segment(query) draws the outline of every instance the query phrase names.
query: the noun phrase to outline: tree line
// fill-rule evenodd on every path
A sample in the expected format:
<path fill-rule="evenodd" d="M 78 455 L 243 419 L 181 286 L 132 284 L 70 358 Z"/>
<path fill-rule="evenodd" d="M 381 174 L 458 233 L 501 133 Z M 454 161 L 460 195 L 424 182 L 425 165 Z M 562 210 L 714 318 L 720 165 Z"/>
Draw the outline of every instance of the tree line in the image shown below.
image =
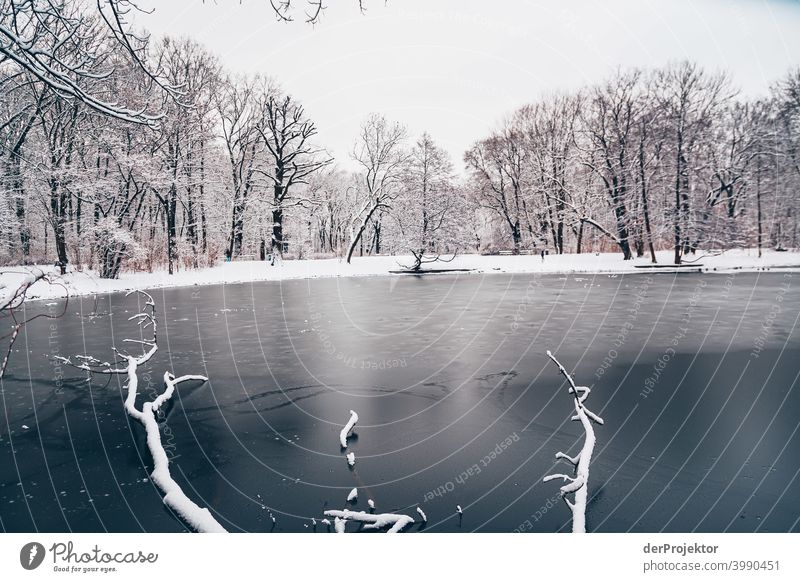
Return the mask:
<path fill-rule="evenodd" d="M 740 100 L 726 73 L 710 74 L 694 63 L 682 62 L 657 69 L 618 71 L 596 85 L 571 93 L 550 96 L 517 110 L 490 136 L 474 145 L 465 156 L 473 181 L 471 187 L 477 203 L 493 213 L 516 251 L 526 245 L 547 245 L 557 253 L 582 251 L 589 235 L 604 248 L 617 248 L 626 259 L 648 255 L 654 263 L 656 249 L 673 249 L 675 264 L 699 248 L 723 249 L 748 246 L 797 247 L 798 127 L 800 108 L 800 71 L 794 70 L 774 86 L 766 99 Z"/>
<path fill-rule="evenodd" d="M 144 42 L 145 36 L 119 35 L 106 14 L 87 15 L 65 3 L 57 17 L 37 25 L 32 15 L 11 14 L 20 34 L 37 35 L 36 61 L 28 67 L 7 48 L 0 57 L 0 264 L 46 263 L 97 270 L 101 277 L 116 278 L 122 270 L 187 269 L 213 265 L 223 260 L 301 258 L 394 254 L 409 256 L 409 269 L 465 252 L 557 253 L 618 250 L 624 259 L 646 256 L 655 261 L 655 250 L 670 249 L 677 264 L 699 249 L 797 247 L 798 140 L 800 120 L 800 70 L 789 71 L 761 100 L 740 98 L 727 73 L 710 73 L 688 61 L 650 70 L 618 70 L 599 83 L 572 92 L 549 94 L 511 113 L 463 154 L 463 174 L 430 134 L 411 136 L 405 127 L 376 113 L 365 118 L 355 139 L 348 172 L 330 156 L 302 102 L 266 75 L 232 75 L 206 48 L 188 38 Z"/>

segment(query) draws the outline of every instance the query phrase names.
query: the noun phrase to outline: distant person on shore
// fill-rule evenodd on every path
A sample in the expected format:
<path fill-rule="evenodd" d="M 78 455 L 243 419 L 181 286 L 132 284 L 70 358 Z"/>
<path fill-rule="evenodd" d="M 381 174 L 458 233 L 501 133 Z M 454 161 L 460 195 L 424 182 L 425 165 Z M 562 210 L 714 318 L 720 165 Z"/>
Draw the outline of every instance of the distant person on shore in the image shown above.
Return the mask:
<path fill-rule="evenodd" d="M 540 252 L 541 257 L 542 261 L 544 261 L 546 252 L 545 251 L 544 247 Z"/>

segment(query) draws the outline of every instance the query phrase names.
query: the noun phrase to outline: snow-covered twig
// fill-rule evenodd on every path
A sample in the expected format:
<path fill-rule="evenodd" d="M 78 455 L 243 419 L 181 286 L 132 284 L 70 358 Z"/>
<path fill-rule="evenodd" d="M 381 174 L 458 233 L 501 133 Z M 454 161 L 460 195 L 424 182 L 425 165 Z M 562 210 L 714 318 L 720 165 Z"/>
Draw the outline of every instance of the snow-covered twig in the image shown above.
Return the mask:
<path fill-rule="evenodd" d="M 585 431 L 585 439 L 582 449 L 574 458 L 562 452 L 558 452 L 555 458 L 568 460 L 575 468 L 575 477 L 571 477 L 565 474 L 552 474 L 545 477 L 544 482 L 556 479 L 561 479 L 566 483 L 560 489 L 562 497 L 572 513 L 573 527 L 573 533 L 586 533 L 585 516 L 588 493 L 588 486 L 589 468 L 596 440 L 592 421 L 602 425 L 604 420 L 584 407 L 584 403 L 591 391 L 589 387 L 576 386 L 572 377 L 549 350 L 546 355 L 558 366 L 560 372 L 566 379 L 569 385 L 569 393 L 573 395 L 576 414 L 572 418 L 580 421 Z M 569 501 L 567 495 L 574 493 L 574 502 Z"/>
<path fill-rule="evenodd" d="M 129 373 L 130 362 L 132 358 L 138 367 L 149 361 L 158 349 L 157 338 L 157 321 L 155 315 L 155 304 L 151 294 L 138 290 L 126 292 L 126 297 L 136 293 L 142 295 L 145 299 L 145 311 L 135 314 L 127 319 L 130 321 L 135 321 L 141 329 L 151 329 L 152 336 L 151 340 L 123 340 L 123 343 L 136 343 L 142 346 L 143 353 L 135 357 L 112 346 L 112 349 L 119 358 L 115 363 L 127 362 L 124 367 L 115 367 L 109 362 L 102 362 L 93 356 L 83 355 L 74 356 L 81 363 L 75 363 L 69 357 L 55 356 L 53 359 L 75 368 L 92 373 L 109 374 L 122 374 Z"/>
<path fill-rule="evenodd" d="M 343 428 L 340 433 L 340 443 L 342 448 L 347 448 L 347 439 L 358 420 L 358 416 L 355 411 L 351 410 L 350 413 L 350 417 L 347 423 Z"/>
<path fill-rule="evenodd" d="M 22 269 L 22 280 L 11 287 L 1 278 L 5 275 L 19 275 L 21 271 L 9 270 L 0 271 L 0 329 L 6 328 L 5 321 L 6 316 L 11 320 L 10 333 L 0 336 L 0 341 L 9 340 L 0 364 L 0 380 L 4 376 L 16 341 L 22 328 L 32 321 L 41 317 L 53 319 L 63 316 L 67 309 L 69 300 L 69 294 L 66 286 L 56 280 L 54 275 L 46 273 L 39 268 Z M 60 314 L 40 313 L 26 319 L 17 319 L 16 309 L 21 307 L 27 298 L 27 294 L 30 288 L 40 280 L 44 280 L 51 285 L 58 285 L 64 289 L 67 298 Z"/>
<path fill-rule="evenodd" d="M 356 521 L 364 524 L 363 529 L 368 530 L 389 528 L 386 533 L 396 533 L 401 531 L 406 527 L 414 523 L 414 519 L 407 515 L 386 513 L 380 514 L 373 514 L 359 511 L 346 510 L 328 510 L 323 513 L 327 516 L 333 517 L 338 520 L 351 521 Z"/>
<path fill-rule="evenodd" d="M 345 533 L 346 520 L 335 517 L 334 524 L 334 528 L 336 533 Z"/>
<path fill-rule="evenodd" d="M 353 488 L 349 493 L 347 497 L 347 502 L 352 502 L 356 501 L 358 496 L 357 489 L 358 488 Z"/>

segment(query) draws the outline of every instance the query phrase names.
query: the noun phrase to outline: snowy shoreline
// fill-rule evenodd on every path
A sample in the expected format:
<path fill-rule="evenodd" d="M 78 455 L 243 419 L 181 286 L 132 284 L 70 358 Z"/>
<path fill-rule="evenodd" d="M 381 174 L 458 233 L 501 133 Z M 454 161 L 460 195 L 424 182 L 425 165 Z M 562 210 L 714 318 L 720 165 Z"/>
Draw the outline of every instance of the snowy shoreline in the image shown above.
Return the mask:
<path fill-rule="evenodd" d="M 42 300 L 64 298 L 68 290 L 70 297 L 130 291 L 136 289 L 150 289 L 322 278 L 388 276 L 410 276 L 395 272 L 411 262 L 411 257 L 393 256 L 355 257 L 349 266 L 343 259 L 314 259 L 285 261 L 272 267 L 261 261 L 239 261 L 202 269 L 182 271 L 174 275 L 161 271 L 150 273 L 123 273 L 115 280 L 101 279 L 92 271 L 73 271 L 59 279 L 63 286 L 39 281 L 29 289 L 27 300 Z M 768 270 L 800 272 L 800 252 L 763 251 L 761 259 L 753 249 L 730 251 L 714 256 L 698 252 L 696 257 L 688 257 L 697 264 L 686 264 L 680 268 L 670 267 L 672 251 L 657 252 L 660 269 L 641 268 L 651 264 L 648 257 L 624 262 L 618 253 L 548 255 L 543 261 L 539 255 L 461 255 L 451 262 L 431 265 L 428 270 L 447 269 L 463 270 L 450 274 L 468 276 L 494 274 L 566 275 L 571 274 L 671 274 L 677 272 L 729 273 L 734 272 L 759 272 Z M 0 297 L 13 290 L 29 267 L 0 267 Z M 55 273 L 54 267 L 41 267 L 47 272 Z"/>

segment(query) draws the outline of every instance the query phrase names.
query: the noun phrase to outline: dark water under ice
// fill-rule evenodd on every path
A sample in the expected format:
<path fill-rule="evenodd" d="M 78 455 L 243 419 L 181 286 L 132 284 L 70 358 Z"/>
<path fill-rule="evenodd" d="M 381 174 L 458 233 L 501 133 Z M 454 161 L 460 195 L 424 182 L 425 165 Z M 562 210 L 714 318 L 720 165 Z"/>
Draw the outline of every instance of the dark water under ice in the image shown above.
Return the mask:
<path fill-rule="evenodd" d="M 800 356 L 798 275 L 741 273 L 619 276 L 443 275 L 415 277 L 331 279 L 170 289 L 153 292 L 160 312 L 160 350 L 140 376 L 143 397 L 157 393 L 163 372 L 208 374 L 207 385 L 184 384 L 162 419 L 162 434 L 174 475 L 191 498 L 208 507 L 229 530 L 311 532 L 326 508 L 341 509 L 350 488 L 359 488 L 358 509 L 371 497 L 381 511 L 402 511 L 416 517 L 417 504 L 429 516 L 425 531 L 568 531 L 569 513 L 558 497 L 558 483 L 542 483 L 542 476 L 570 469 L 554 462 L 554 452 L 577 452 L 583 439 L 580 424 L 568 421 L 573 404 L 545 351 L 551 349 L 580 382 L 593 388 L 586 405 L 602 417 L 590 477 L 587 527 L 598 531 L 800 531 L 800 390 L 797 386 Z M 40 318 L 25 329 L 2 387 L 0 429 L 0 529 L 7 531 L 181 531 L 184 527 L 163 505 L 148 475 L 150 464 L 142 427 L 129 419 L 123 411 L 124 378 L 96 376 L 87 384 L 78 371 L 66 370 L 63 384 L 48 353 L 112 356 L 110 347 L 138 333 L 126 319 L 137 310 L 136 298 L 117 294 L 70 300 L 66 316 L 52 322 Z M 361 416 L 349 449 L 356 454 L 356 467 L 349 469 L 337 437 L 352 408 Z M 33 303 L 28 312 L 60 310 L 60 304 Z"/>

